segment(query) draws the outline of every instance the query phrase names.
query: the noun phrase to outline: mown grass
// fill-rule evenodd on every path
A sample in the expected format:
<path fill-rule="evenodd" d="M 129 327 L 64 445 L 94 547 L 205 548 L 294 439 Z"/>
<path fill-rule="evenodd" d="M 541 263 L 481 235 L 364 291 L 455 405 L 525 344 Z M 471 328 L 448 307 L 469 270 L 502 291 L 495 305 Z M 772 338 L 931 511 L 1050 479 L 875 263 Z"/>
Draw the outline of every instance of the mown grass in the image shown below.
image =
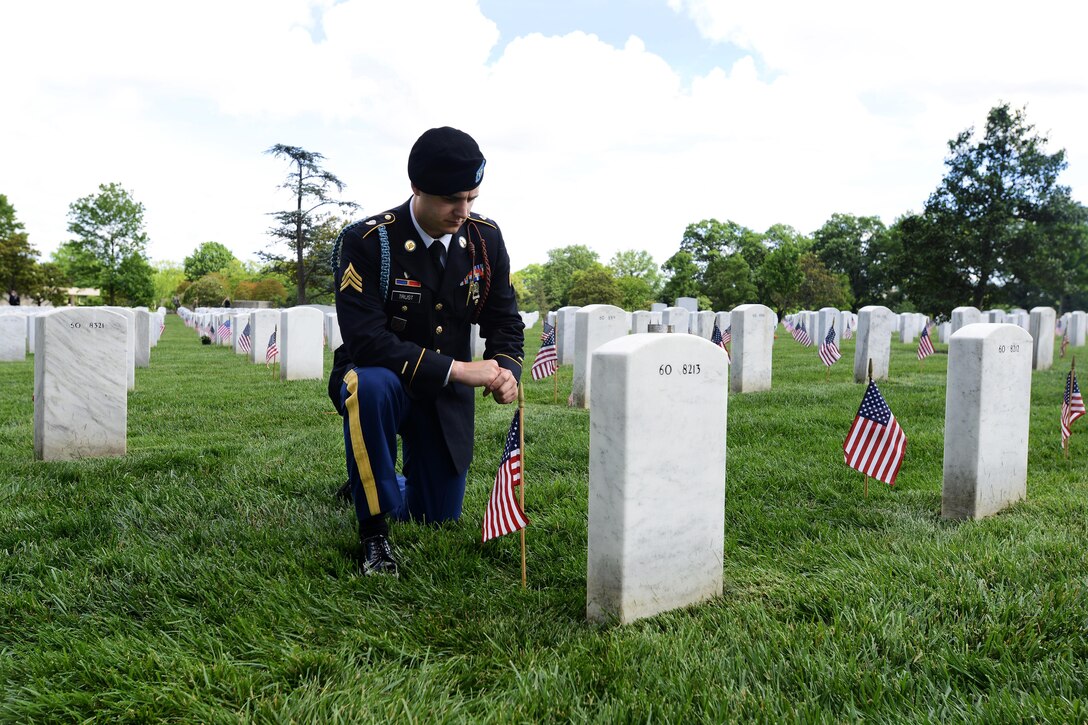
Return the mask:
<path fill-rule="evenodd" d="M 480 520 L 512 409 L 484 401 L 478 406 L 476 455 L 461 523 L 439 527 L 397 525 L 393 535 L 403 566 L 399 580 L 358 575 L 354 515 L 332 497 L 343 476 L 341 428 L 321 381 L 284 383 L 225 349 L 203 346 L 174 316 L 130 398 L 127 457 L 48 464 L 32 460 L 32 362 L 0 364 L 0 720 L 15 722 L 98 721 L 248 722 L 823 721 L 1085 721 L 1088 674 L 1086 433 L 1074 435 L 1072 463 L 1059 456 L 1058 412 L 1066 365 L 1033 375 L 1028 500 L 981 522 L 951 523 L 940 520 L 945 354 L 917 363 L 912 345 L 894 344 L 891 379 L 880 386 L 910 440 L 896 488 L 873 484 L 864 499 L 861 476 L 842 464 L 841 444 L 864 390 L 851 380 L 852 341 L 827 382 L 813 348 L 803 349 L 782 333 L 776 343 L 773 391 L 730 396 L 724 597 L 623 627 L 598 627 L 584 621 L 589 413 L 564 407 L 572 370 L 562 368 L 557 405 L 550 381 L 527 382 L 528 590 L 520 589 L 517 537 L 479 544 Z M 535 331 L 528 334 L 529 358 L 537 347 Z"/>

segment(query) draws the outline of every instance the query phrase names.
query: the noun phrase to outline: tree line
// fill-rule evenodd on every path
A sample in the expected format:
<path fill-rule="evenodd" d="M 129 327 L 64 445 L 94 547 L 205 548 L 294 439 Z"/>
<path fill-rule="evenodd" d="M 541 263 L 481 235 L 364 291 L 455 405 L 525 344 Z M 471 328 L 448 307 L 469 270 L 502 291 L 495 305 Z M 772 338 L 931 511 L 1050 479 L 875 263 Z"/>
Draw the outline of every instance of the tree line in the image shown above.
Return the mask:
<path fill-rule="evenodd" d="M 221 242 L 209 241 L 199 244 L 181 264 L 170 261 L 152 264 L 145 255 L 148 238 L 144 228 L 144 206 L 118 183 L 101 184 L 96 192 L 71 203 L 68 213 L 68 231 L 73 237 L 61 244 L 46 262 L 41 260 L 8 198 L 0 193 L 0 282 L 11 297 L 58 305 L 68 300 L 68 287 L 98 288 L 100 295 L 80 303 L 140 306 L 185 304 L 191 306 L 218 305 L 229 299 L 263 300 L 277 304 L 333 301 L 333 281 L 329 261 L 335 239 L 346 221 L 320 208 L 336 204 L 342 211 L 355 209 L 357 204 L 332 199 L 331 190 L 342 191 L 345 184 L 320 166 L 323 155 L 296 147 L 277 144 L 265 152 L 287 160 L 291 167 L 282 186 L 296 196 L 296 208 L 269 213 L 278 222 L 267 231 L 273 240 L 270 248 L 259 253 L 260 263 L 239 261 Z M 282 255 L 277 246 L 287 245 L 292 253 Z"/>
<path fill-rule="evenodd" d="M 1088 208 L 1072 199 L 1069 187 L 1058 182 L 1067 165 L 1064 151 L 1047 152 L 1048 139 L 1027 122 L 1025 111 L 1003 103 L 990 110 L 981 137 L 970 127 L 949 141 L 945 175 L 919 212 L 906 212 L 887 227 L 879 217 L 837 213 L 810 235 L 779 223 L 760 233 L 730 220 L 705 219 L 685 227 L 677 251 L 659 267 L 647 251 L 621 250 L 605 265 L 591 248 L 578 244 L 550 250 L 546 263 L 529 265 L 511 275 L 523 309 L 547 310 L 566 305 L 612 304 L 632 310 L 684 296 L 699 298 L 701 308 L 724 310 L 746 302 L 761 302 L 781 315 L 795 309 L 854 308 L 877 303 L 898 310 L 948 315 L 955 306 L 969 304 L 979 308 L 1053 306 L 1063 311 L 1088 307 Z M 42 263 L 6 197 L 0 194 L 0 283 L 37 301 L 62 302 L 68 286 L 99 287 L 104 303 L 133 305 L 159 303 L 214 304 L 231 297 L 302 303 L 333 301 L 331 257 L 336 237 L 346 221 L 328 210 L 356 212 L 358 204 L 336 198 L 346 184 L 324 168 L 322 154 L 278 143 L 264 152 L 287 162 L 289 169 L 281 186 L 293 195 L 293 208 L 272 212 L 271 247 L 259 253 L 260 264 L 240 262 L 219 242 L 201 243 L 183 265 L 168 262 L 153 266 L 145 258 L 144 206 L 116 182 L 70 204 L 68 231 L 74 236 Z"/>
<path fill-rule="evenodd" d="M 701 309 L 727 310 L 742 303 L 760 302 L 783 314 L 797 309 L 850 308 L 879 304 L 900 311 L 919 311 L 947 316 L 956 306 L 971 305 L 979 308 L 1052 306 L 1063 311 L 1088 306 L 1088 211 L 1057 178 L 1067 166 L 1064 151 L 1046 152 L 1048 139 L 1027 122 L 1024 110 L 1002 103 L 990 110 L 981 138 L 970 127 L 949 141 L 945 176 L 919 212 L 906 212 L 887 227 L 878 217 L 836 213 L 810 236 L 779 223 L 760 233 L 730 220 L 707 219 L 686 226 L 676 252 L 657 269 L 648 252 L 622 251 L 604 266 L 593 251 L 579 244 L 549 251 L 547 263 L 530 265 L 513 275 L 523 306 L 544 310 L 593 303 L 613 304 L 630 309 L 644 309 L 653 301 L 670 302 L 682 296 L 699 298 Z"/>

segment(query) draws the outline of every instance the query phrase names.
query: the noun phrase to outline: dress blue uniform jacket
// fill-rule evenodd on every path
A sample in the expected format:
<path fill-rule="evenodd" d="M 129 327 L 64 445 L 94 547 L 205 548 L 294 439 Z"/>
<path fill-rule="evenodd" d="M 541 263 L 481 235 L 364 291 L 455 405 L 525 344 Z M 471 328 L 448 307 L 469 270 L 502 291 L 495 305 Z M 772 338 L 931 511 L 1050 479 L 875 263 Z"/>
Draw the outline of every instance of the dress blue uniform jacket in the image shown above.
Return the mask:
<path fill-rule="evenodd" d="M 511 263 L 497 223 L 474 213 L 450 239 L 444 275 L 440 277 L 412 221 L 408 203 L 347 226 L 340 235 L 335 277 L 337 318 L 344 344 L 336 352 L 329 387 L 333 401 L 339 408 L 340 388 L 347 371 L 353 367 L 381 366 L 395 372 L 410 397 L 420 400 L 433 399 L 442 433 L 456 470 L 466 471 L 472 458 L 474 431 L 474 388 L 450 381 L 444 386 L 453 360 L 471 362 L 470 325 L 477 321 L 485 341 L 484 359 L 493 359 L 520 379 L 523 357 L 524 325 L 518 313 L 515 294 L 509 280 Z"/>

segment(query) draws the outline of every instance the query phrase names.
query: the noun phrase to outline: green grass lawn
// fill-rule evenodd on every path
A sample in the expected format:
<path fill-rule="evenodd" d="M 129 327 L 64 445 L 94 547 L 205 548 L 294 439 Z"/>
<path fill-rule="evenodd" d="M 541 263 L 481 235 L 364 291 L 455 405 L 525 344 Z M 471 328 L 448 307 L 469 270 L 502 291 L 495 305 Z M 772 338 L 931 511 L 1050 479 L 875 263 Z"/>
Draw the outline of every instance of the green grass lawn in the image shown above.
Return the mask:
<path fill-rule="evenodd" d="M 395 525 L 392 536 L 403 567 L 399 580 L 358 574 L 354 512 L 332 497 L 344 477 L 342 432 L 321 381 L 283 383 L 225 348 L 204 346 L 172 315 L 148 369 L 140 369 L 129 402 L 127 457 L 56 464 L 32 460 L 33 363 L 0 363 L 0 720 L 12 722 L 265 722 L 806 721 L 1085 721 L 1088 674 L 1088 426 L 1075 423 L 1071 463 L 1060 459 L 1059 408 L 1069 358 L 1033 376 L 1028 499 L 981 522 L 951 523 L 940 520 L 946 354 L 916 362 L 913 345 L 894 344 L 890 379 L 880 387 L 910 441 L 895 489 L 874 482 L 864 499 L 861 474 L 845 468 L 840 447 L 864 392 L 852 379 L 853 340 L 827 382 L 815 348 L 801 348 L 780 329 L 774 352 L 774 390 L 730 397 L 724 597 L 619 628 L 585 622 L 589 413 L 565 408 L 572 369 L 561 368 L 557 405 L 550 380 L 526 383 L 526 455 L 529 587 L 521 590 L 517 535 L 480 545 L 480 524 L 512 410 L 487 400 L 478 405 L 476 453 L 461 523 L 439 527 Z M 538 346 L 539 327 L 527 334 L 527 361 Z"/>

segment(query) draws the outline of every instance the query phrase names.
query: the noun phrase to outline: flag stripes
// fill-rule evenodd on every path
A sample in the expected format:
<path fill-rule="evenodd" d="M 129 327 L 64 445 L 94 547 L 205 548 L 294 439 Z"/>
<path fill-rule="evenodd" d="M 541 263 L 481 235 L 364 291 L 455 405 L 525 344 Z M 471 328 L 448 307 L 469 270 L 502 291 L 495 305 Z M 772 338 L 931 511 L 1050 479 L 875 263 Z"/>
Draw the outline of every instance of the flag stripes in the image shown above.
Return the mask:
<path fill-rule="evenodd" d="M 482 542 L 525 528 L 529 522 L 516 499 L 515 490 L 521 483 L 520 411 L 515 411 L 493 487 L 484 515 L 482 531 Z"/>

